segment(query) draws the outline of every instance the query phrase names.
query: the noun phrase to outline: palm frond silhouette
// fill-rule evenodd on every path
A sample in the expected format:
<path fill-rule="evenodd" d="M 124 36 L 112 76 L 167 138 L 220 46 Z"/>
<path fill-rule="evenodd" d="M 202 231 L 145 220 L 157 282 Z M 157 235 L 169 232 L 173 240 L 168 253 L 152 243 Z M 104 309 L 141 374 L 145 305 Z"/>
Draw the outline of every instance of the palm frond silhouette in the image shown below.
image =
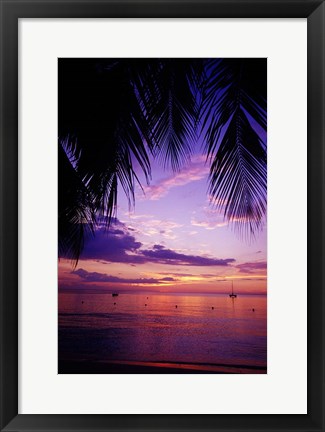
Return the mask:
<path fill-rule="evenodd" d="M 155 158 L 163 164 L 177 171 L 190 159 L 193 146 L 200 135 L 204 137 L 204 144 L 210 165 L 209 190 L 213 204 L 222 205 L 225 218 L 242 232 L 247 232 L 253 235 L 260 227 L 266 212 L 266 145 L 263 131 L 266 131 L 266 59 L 59 59 L 59 96 L 58 100 L 59 134 L 59 254 L 77 260 L 81 253 L 86 233 L 94 231 L 98 214 L 104 216 L 107 227 L 116 212 L 118 186 L 122 186 L 131 206 L 134 202 L 135 183 L 141 184 L 135 166 L 149 183 L 151 176 L 150 158 Z"/>
<path fill-rule="evenodd" d="M 211 162 L 210 177 L 210 195 L 216 206 L 223 210 L 225 217 L 242 233 L 246 235 L 253 235 L 260 227 L 263 217 L 266 212 L 266 191 L 267 187 L 266 176 L 266 145 L 253 127 L 253 122 L 266 132 L 266 61 L 262 59 L 229 59 L 225 60 L 209 60 L 206 69 L 208 77 L 204 91 L 202 115 L 203 119 L 203 129 L 206 125 L 205 138 L 207 154 Z"/>

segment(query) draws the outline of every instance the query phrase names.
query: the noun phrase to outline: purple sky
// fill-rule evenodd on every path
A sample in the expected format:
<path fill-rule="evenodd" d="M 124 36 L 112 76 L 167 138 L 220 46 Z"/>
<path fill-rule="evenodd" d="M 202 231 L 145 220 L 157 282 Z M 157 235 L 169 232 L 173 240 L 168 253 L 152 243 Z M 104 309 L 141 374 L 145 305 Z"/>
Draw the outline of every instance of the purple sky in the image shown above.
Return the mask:
<path fill-rule="evenodd" d="M 235 280 L 235 288 L 244 292 L 266 292 L 266 229 L 259 233 L 254 241 L 247 243 L 238 236 L 224 219 L 222 214 L 211 206 L 207 195 L 209 170 L 202 153 L 198 147 L 192 157 L 192 161 L 176 173 L 161 168 L 153 162 L 153 177 L 149 187 L 144 185 L 144 192 L 137 185 L 135 208 L 129 209 L 127 200 L 121 189 L 118 200 L 117 218 L 108 231 L 100 226 L 95 237 L 87 240 L 83 254 L 75 270 L 67 260 L 59 260 L 59 277 L 61 289 L 73 289 L 77 286 L 82 289 L 94 287 L 104 290 L 150 290 L 181 292 L 189 291 L 222 292 L 229 290 L 231 280 Z"/>

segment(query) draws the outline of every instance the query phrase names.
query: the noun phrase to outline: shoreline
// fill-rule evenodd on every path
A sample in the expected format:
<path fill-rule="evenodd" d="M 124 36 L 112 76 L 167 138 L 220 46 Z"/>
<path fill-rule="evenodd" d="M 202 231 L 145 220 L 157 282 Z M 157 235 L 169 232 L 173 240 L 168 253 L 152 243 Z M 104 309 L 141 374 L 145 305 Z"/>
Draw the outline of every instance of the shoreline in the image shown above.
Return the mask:
<path fill-rule="evenodd" d="M 83 360 L 77 360 L 65 359 L 58 362 L 58 373 L 61 374 L 267 374 L 267 368 L 262 366 L 235 365 L 215 364 L 177 363 L 163 362 L 150 362 L 128 361 L 105 361 Z"/>

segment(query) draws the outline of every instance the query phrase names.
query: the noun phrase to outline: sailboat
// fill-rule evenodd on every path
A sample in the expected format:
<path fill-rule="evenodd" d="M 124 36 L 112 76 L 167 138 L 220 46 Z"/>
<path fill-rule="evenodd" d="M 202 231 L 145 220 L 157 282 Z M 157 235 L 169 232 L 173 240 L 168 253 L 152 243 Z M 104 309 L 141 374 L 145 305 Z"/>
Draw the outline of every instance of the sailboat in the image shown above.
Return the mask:
<path fill-rule="evenodd" d="M 234 294 L 233 287 L 233 280 L 232 283 L 232 293 L 230 294 L 229 295 L 230 298 L 236 298 L 237 296 L 237 294 Z"/>

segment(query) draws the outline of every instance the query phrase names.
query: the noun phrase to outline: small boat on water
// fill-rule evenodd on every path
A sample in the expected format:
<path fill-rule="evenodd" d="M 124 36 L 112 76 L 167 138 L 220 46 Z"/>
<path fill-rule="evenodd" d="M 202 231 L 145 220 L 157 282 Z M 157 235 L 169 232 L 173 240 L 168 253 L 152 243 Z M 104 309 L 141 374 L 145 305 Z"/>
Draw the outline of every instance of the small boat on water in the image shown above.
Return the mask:
<path fill-rule="evenodd" d="M 118 295 L 118 293 L 112 293 L 112 297 L 117 297 Z"/>
<path fill-rule="evenodd" d="M 230 294 L 229 295 L 230 298 L 236 298 L 237 296 L 237 294 L 234 294 L 233 287 L 233 280 L 232 283 L 232 293 Z"/>

